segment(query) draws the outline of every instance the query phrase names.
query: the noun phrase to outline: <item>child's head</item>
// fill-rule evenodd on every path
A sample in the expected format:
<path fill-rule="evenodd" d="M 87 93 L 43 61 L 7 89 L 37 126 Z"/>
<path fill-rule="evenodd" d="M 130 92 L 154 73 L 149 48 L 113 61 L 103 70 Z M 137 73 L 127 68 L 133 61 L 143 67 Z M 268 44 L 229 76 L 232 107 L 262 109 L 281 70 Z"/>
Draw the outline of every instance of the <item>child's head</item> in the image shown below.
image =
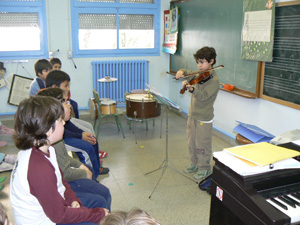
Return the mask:
<path fill-rule="evenodd" d="M 41 79 L 45 80 L 48 74 L 52 69 L 52 65 L 50 63 L 47 59 L 39 59 L 39 61 L 38 59 L 34 65 L 36 76 L 41 78 Z"/>
<path fill-rule="evenodd" d="M 66 92 L 59 88 L 46 88 L 38 91 L 37 95 L 42 96 L 46 96 L 55 98 L 60 102 L 61 102 L 64 107 L 65 114 L 64 119 L 66 121 L 68 121 L 70 119 L 71 111 L 70 107 L 70 103 L 71 102 L 67 101 L 68 97 L 68 95 Z"/>
<path fill-rule="evenodd" d="M 52 58 L 48 61 L 51 63 L 53 71 L 54 70 L 61 70 L 62 64 L 60 59 L 58 58 Z"/>
<path fill-rule="evenodd" d="M 194 54 L 194 57 L 198 65 L 198 67 L 200 70 L 202 69 L 205 70 L 210 69 L 208 68 L 204 68 L 204 69 L 200 66 L 204 65 L 202 66 L 207 67 L 212 67 L 216 62 L 216 52 L 214 48 L 210 47 L 204 47 L 200 49 Z M 200 68 L 199 67 L 201 67 L 201 69 Z"/>
<path fill-rule="evenodd" d="M 14 127 L 15 131 L 14 138 L 15 144 L 18 149 L 26 150 L 34 146 L 39 147 L 44 145 L 49 144 L 49 133 L 50 129 L 52 132 L 55 130 L 57 121 L 62 119 L 64 116 L 64 109 L 61 103 L 57 100 L 55 98 L 42 96 L 33 96 L 29 98 L 22 101 L 19 105 L 17 111 L 15 115 L 15 125 Z"/>
<path fill-rule="evenodd" d="M 60 88 L 65 91 L 68 92 L 70 91 L 70 77 L 66 72 L 59 70 L 52 70 L 48 75 L 45 81 L 46 85 L 46 87 L 55 87 Z"/>
<path fill-rule="evenodd" d="M 138 224 L 149 225 L 161 225 L 161 224 L 148 214 L 148 213 L 141 209 L 132 209 L 132 210 L 128 212 L 120 211 L 113 212 L 104 217 L 102 221 L 101 219 L 100 225 L 134 225 Z"/>

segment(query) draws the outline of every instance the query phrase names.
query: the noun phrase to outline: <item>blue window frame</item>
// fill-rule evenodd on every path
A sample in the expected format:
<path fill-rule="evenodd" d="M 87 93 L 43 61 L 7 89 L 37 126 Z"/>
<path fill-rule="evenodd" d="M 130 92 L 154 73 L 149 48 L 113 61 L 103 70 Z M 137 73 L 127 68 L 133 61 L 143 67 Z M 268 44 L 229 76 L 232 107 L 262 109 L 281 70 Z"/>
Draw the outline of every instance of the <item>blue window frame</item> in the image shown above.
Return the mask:
<path fill-rule="evenodd" d="M 160 0 L 89 0 L 71 0 L 71 16 L 73 57 L 98 57 L 121 56 L 135 56 L 160 55 Z"/>
<path fill-rule="evenodd" d="M 29 1 L 23 0 L 15 1 L 0 1 L 0 29 L 1 33 L 0 40 L 0 60 L 15 59 L 48 58 L 48 47 L 47 30 L 46 17 L 45 0 L 33 0 Z"/>

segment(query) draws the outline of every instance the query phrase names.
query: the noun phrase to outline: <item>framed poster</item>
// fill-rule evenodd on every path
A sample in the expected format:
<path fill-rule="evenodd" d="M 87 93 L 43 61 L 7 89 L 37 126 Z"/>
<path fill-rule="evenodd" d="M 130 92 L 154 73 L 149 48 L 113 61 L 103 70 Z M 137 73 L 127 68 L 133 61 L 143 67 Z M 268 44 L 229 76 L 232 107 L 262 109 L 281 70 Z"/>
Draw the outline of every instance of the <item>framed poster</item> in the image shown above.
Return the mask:
<path fill-rule="evenodd" d="M 25 77 L 18 75 L 14 74 L 13 77 L 12 81 L 9 95 L 7 103 L 13 105 L 18 106 L 20 102 L 24 99 L 29 97 L 29 95 L 30 85 L 33 79 L 31 78 Z"/>
<path fill-rule="evenodd" d="M 170 19 L 170 10 L 165 10 L 164 13 L 164 42 L 162 47 L 162 51 L 172 54 L 173 54 L 176 52 L 177 48 L 177 43 L 178 31 L 177 32 L 173 33 L 170 32 L 171 28 L 170 29 L 171 24 Z M 176 8 L 176 18 L 178 18 L 178 8 Z M 178 26 L 178 23 L 176 21 L 176 27 Z M 178 28 L 175 29 L 179 30 L 178 29 Z M 179 20 L 175 20 L 177 21 Z"/>
<path fill-rule="evenodd" d="M 244 17 L 242 33 L 242 45 L 241 58 L 247 60 L 264 61 L 271 62 L 273 58 L 272 56 L 273 52 L 274 37 L 275 17 L 275 7 L 274 0 L 244 0 L 243 5 Z"/>

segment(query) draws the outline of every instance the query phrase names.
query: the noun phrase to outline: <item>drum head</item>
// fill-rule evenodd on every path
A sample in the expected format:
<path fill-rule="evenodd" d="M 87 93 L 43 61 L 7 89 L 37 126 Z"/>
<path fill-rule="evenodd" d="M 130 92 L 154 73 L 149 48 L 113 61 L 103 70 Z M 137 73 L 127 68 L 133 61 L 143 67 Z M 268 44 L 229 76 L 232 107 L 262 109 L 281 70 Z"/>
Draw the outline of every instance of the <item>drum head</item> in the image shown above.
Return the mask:
<path fill-rule="evenodd" d="M 116 101 L 108 99 L 109 100 L 105 100 L 101 101 L 101 105 L 107 105 L 107 106 L 116 104 Z"/>
<path fill-rule="evenodd" d="M 156 101 L 154 97 L 150 94 L 151 95 L 145 94 L 130 94 L 126 96 L 126 100 L 134 102 L 154 102 Z"/>
<path fill-rule="evenodd" d="M 95 120 L 96 118 L 97 120 L 98 115 L 98 111 L 96 102 L 94 98 L 90 98 L 89 101 L 89 110 L 91 119 Z"/>

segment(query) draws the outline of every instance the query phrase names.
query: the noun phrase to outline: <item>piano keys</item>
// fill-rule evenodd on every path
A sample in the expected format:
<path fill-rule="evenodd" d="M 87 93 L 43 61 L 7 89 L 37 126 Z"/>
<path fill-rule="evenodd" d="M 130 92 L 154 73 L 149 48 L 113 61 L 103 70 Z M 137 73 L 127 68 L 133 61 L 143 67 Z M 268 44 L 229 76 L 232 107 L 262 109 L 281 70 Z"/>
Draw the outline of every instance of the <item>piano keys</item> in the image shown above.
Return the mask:
<path fill-rule="evenodd" d="M 247 176 L 241 176 L 215 158 L 215 164 L 213 171 L 211 186 L 211 198 L 210 225 L 281 225 L 300 224 L 300 169 L 290 169 L 278 170 L 266 173 Z"/>

